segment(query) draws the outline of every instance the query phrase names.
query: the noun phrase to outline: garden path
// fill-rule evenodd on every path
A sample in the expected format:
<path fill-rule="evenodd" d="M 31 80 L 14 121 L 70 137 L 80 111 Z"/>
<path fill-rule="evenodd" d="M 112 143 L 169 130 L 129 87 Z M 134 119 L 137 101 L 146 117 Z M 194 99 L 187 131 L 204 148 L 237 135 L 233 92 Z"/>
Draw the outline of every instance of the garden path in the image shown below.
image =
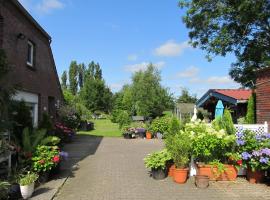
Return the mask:
<path fill-rule="evenodd" d="M 197 189 L 194 185 L 193 181 L 189 180 L 186 184 L 180 185 L 174 183 L 170 178 L 160 181 L 156 181 L 149 177 L 148 170 L 144 168 L 143 158 L 150 152 L 161 149 L 163 145 L 161 140 L 145 140 L 141 139 L 135 140 L 127 140 L 119 138 L 103 138 L 100 143 L 95 152 L 91 153 L 78 163 L 78 170 L 74 171 L 72 176 L 67 180 L 54 199 L 57 200 L 142 200 L 193 200 L 221 200 L 225 199 L 236 200 L 270 200 L 270 187 L 262 184 L 252 185 L 243 179 L 239 179 L 235 182 L 213 182 L 208 189 Z"/>

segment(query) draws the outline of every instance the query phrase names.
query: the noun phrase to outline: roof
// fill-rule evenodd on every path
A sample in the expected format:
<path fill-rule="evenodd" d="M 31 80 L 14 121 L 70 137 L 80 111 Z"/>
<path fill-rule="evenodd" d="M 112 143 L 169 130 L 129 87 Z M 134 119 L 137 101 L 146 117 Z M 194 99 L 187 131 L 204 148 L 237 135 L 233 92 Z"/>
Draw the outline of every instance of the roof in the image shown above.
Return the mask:
<path fill-rule="evenodd" d="M 10 2 L 14 4 L 30 22 L 45 36 L 49 39 L 47 40 L 51 40 L 51 37 L 50 36 L 39 24 L 29 13 L 20 3 L 18 0 L 11 0 Z"/>
<path fill-rule="evenodd" d="M 178 103 L 176 106 L 176 107 L 180 113 L 184 114 L 188 113 L 192 113 L 194 112 L 194 108 L 195 104 L 191 103 Z"/>
<path fill-rule="evenodd" d="M 199 107 L 203 105 L 209 98 L 214 97 L 218 99 L 235 105 L 239 103 L 243 103 L 247 102 L 252 93 L 252 90 L 242 89 L 210 89 L 197 101 L 196 105 Z"/>

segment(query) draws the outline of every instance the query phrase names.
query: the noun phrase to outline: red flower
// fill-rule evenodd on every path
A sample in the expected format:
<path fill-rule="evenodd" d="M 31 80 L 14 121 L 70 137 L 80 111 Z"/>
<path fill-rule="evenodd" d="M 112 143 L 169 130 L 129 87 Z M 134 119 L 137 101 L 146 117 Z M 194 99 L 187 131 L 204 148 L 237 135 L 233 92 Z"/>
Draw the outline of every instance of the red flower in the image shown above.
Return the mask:
<path fill-rule="evenodd" d="M 242 165 L 242 160 L 238 160 L 236 163 L 240 166 Z"/>
<path fill-rule="evenodd" d="M 41 160 L 39 160 L 40 165 L 41 164 L 45 164 L 45 160 L 43 159 Z"/>
<path fill-rule="evenodd" d="M 60 157 L 58 155 L 53 157 L 53 161 L 54 163 L 58 163 L 60 161 Z"/>

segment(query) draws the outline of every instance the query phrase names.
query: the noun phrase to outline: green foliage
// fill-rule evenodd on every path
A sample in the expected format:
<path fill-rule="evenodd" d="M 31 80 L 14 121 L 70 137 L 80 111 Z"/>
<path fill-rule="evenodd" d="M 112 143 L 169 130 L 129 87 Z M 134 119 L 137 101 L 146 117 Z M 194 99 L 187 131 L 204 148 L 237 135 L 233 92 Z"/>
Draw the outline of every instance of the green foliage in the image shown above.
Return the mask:
<path fill-rule="evenodd" d="M 232 118 L 230 111 L 231 110 L 226 109 L 225 108 L 224 113 L 222 117 L 219 117 L 214 120 L 213 119 L 212 126 L 213 126 L 215 130 L 219 131 L 219 130 L 223 129 L 225 130 L 227 134 L 232 135 L 234 135 L 236 131 Z"/>
<path fill-rule="evenodd" d="M 256 108 L 255 98 L 255 94 L 251 95 L 248 101 L 247 112 L 246 116 L 245 121 L 247 124 L 255 124 L 256 122 L 256 111 L 255 106 Z"/>
<path fill-rule="evenodd" d="M 119 125 L 120 130 L 123 126 L 128 125 L 131 123 L 131 118 L 128 113 L 128 112 L 123 110 L 119 112 L 117 119 L 117 122 Z"/>
<path fill-rule="evenodd" d="M 22 138 L 22 146 L 21 146 L 23 151 L 25 152 L 29 152 L 33 153 L 35 149 L 41 142 L 45 137 L 46 135 L 46 131 L 45 129 L 37 130 L 30 130 L 29 128 L 25 128 L 23 131 Z"/>
<path fill-rule="evenodd" d="M 181 129 L 182 128 L 181 126 L 181 122 L 175 117 L 173 117 L 170 122 L 169 125 L 168 134 L 173 135 L 177 134 Z"/>
<path fill-rule="evenodd" d="M 67 88 L 67 73 L 68 72 L 64 71 L 61 77 L 61 85 L 63 90 L 66 90 Z"/>
<path fill-rule="evenodd" d="M 7 182 L 0 181 L 0 200 L 2 200 L 7 199 L 8 191 L 8 190 L 10 186 L 11 185 Z"/>
<path fill-rule="evenodd" d="M 207 56 L 209 60 L 217 55 L 224 56 L 228 54 L 234 53 L 238 61 L 232 64 L 230 75 L 235 81 L 240 83 L 244 86 L 252 86 L 251 80 L 255 83 L 256 76 L 255 74 L 257 69 L 263 68 L 269 64 L 270 52 L 270 34 L 269 36 L 270 29 L 269 22 L 270 2 L 265 0 L 258 1 L 244 0 L 231 1 L 209 0 L 180 0 L 180 6 L 185 9 L 186 14 L 183 18 L 183 20 L 189 30 L 190 28 L 189 35 L 193 47 L 198 47 L 207 52 Z"/>
<path fill-rule="evenodd" d="M 77 80 L 78 72 L 78 66 L 76 61 L 72 61 L 69 68 L 69 88 L 72 94 L 75 95 L 77 94 L 78 88 L 78 78 Z"/>
<path fill-rule="evenodd" d="M 148 154 L 144 159 L 145 164 L 146 168 L 155 169 L 160 169 L 160 168 L 164 170 L 166 167 L 167 162 L 171 160 L 172 158 L 169 152 L 165 149 L 164 150 L 155 152 L 151 154 Z"/>
<path fill-rule="evenodd" d="M 191 152 L 191 147 L 192 149 L 191 143 L 191 139 L 187 132 L 182 131 L 174 135 L 169 135 L 165 140 L 165 145 L 168 151 L 171 155 L 174 162 L 176 166 L 176 168 L 184 168 L 188 166 L 190 160 Z"/>
<path fill-rule="evenodd" d="M 39 172 L 45 172 L 49 171 L 53 168 L 57 166 L 57 165 L 60 161 L 59 148 L 56 146 L 51 146 L 39 145 L 35 150 L 35 151 L 32 158 L 33 166 L 34 171 Z"/>
<path fill-rule="evenodd" d="M 60 138 L 55 136 L 49 136 L 41 140 L 40 145 L 44 145 L 55 146 L 60 143 Z"/>
<path fill-rule="evenodd" d="M 182 90 L 181 94 L 177 100 L 177 103 L 196 103 L 197 99 L 198 98 L 194 95 L 190 95 L 188 90 L 185 88 L 183 89 Z"/>
<path fill-rule="evenodd" d="M 151 132 L 156 133 L 160 132 L 158 133 L 164 134 L 168 132 L 170 126 L 170 122 L 171 118 L 165 117 L 159 117 L 161 118 L 157 117 L 159 118 L 154 119 L 151 124 L 150 128 Z"/>
<path fill-rule="evenodd" d="M 77 129 L 79 125 L 81 120 L 80 115 L 76 109 L 75 107 L 69 106 L 62 106 L 59 111 L 59 116 L 62 122 L 69 128 L 73 129 Z"/>
<path fill-rule="evenodd" d="M 20 180 L 18 181 L 21 186 L 25 186 L 30 185 L 35 182 L 38 178 L 38 174 L 34 172 L 29 172 L 31 171 L 27 172 L 28 173 L 24 175 L 20 175 L 22 176 L 18 179 Z"/>

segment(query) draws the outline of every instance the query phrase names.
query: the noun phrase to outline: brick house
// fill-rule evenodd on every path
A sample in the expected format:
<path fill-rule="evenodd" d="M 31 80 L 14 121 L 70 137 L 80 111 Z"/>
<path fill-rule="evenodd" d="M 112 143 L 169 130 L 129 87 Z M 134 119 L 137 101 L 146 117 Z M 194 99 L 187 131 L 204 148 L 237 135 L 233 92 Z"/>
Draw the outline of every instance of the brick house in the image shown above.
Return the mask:
<path fill-rule="evenodd" d="M 8 61 L 12 69 L 3 84 L 18 85 L 19 89 L 14 97 L 15 100 L 24 100 L 31 109 L 33 119 L 33 123 L 36 127 L 41 118 L 43 112 L 47 112 L 51 117 L 56 118 L 56 112 L 58 108 L 63 100 L 63 97 L 50 44 L 51 42 L 51 38 L 48 34 L 23 7 L 17 0 L 0 0 L 0 48 L 4 50 L 8 58 Z"/>
<path fill-rule="evenodd" d="M 257 123 L 261 124 L 265 122 L 270 123 L 270 67 L 267 67 L 257 72 L 256 89 L 256 111 Z"/>

